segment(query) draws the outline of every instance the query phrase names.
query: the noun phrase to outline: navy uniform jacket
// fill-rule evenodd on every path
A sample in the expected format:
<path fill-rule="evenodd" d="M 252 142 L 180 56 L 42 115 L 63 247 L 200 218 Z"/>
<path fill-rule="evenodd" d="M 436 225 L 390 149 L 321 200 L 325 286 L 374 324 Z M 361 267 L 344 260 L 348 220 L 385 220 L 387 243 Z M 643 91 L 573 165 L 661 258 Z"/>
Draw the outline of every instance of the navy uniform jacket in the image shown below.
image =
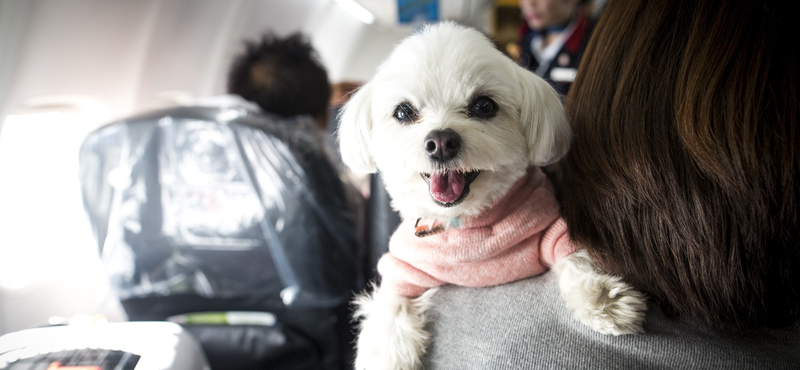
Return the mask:
<path fill-rule="evenodd" d="M 532 51 L 532 42 L 537 32 L 530 30 L 524 21 L 520 29 L 521 39 L 521 62 L 522 66 L 534 72 L 553 86 L 559 94 L 566 95 L 573 81 L 595 23 L 588 17 L 579 12 L 566 28 L 565 32 L 571 32 L 554 58 L 547 63 L 537 60 Z"/>

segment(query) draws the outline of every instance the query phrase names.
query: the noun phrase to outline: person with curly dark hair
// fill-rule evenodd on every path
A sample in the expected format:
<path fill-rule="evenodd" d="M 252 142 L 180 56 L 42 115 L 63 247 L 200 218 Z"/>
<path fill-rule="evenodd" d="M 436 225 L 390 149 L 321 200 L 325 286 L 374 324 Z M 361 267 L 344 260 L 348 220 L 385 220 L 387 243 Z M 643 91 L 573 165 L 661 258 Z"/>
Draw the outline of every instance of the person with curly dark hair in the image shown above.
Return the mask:
<path fill-rule="evenodd" d="M 231 65 L 228 75 L 227 92 L 233 94 L 237 94 L 245 99 L 256 103 L 266 112 L 285 117 L 304 115 L 312 115 L 323 129 L 327 126 L 328 108 L 332 90 L 328 80 L 327 72 L 310 43 L 301 33 L 295 33 L 285 38 L 281 38 L 266 32 L 258 41 L 245 41 L 245 51 L 236 57 Z"/>

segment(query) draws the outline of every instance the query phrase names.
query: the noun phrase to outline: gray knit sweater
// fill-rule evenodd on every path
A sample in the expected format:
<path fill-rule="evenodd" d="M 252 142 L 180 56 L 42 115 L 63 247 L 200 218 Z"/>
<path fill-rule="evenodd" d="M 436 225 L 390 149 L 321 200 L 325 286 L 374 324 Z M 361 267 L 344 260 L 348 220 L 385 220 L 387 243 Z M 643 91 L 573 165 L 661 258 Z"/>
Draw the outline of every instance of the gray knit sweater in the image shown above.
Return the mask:
<path fill-rule="evenodd" d="M 800 369 L 800 331 L 773 331 L 736 337 L 716 333 L 698 321 L 687 319 L 676 320 L 668 318 L 655 306 L 649 308 L 645 325 L 646 334 L 642 335 L 616 337 L 598 334 L 576 320 L 560 298 L 555 275 L 549 272 L 543 275 L 509 284 L 490 288 L 471 288 L 444 286 L 434 296 L 435 303 L 428 329 L 434 337 L 425 360 L 425 369 L 671 369 Z"/>

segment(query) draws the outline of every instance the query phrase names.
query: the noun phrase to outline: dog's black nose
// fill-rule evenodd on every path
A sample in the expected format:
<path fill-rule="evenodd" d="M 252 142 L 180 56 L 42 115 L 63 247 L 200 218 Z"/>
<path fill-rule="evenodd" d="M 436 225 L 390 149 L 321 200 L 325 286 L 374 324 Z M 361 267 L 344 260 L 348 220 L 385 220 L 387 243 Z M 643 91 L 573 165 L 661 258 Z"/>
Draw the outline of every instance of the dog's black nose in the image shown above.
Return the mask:
<path fill-rule="evenodd" d="M 424 146 L 431 159 L 442 162 L 448 161 L 456 157 L 461 147 L 461 137 L 453 129 L 445 129 L 432 131 L 426 136 Z"/>

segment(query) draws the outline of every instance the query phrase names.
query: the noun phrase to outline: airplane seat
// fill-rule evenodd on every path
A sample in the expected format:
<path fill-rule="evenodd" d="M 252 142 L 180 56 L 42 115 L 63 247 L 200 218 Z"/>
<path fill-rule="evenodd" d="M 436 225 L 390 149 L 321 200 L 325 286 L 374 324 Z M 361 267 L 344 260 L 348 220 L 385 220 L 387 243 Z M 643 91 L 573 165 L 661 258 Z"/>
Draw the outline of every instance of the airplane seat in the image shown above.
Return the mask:
<path fill-rule="evenodd" d="M 197 106 L 172 108 L 147 113 L 104 126 L 87 136 L 80 151 L 80 177 L 84 202 L 107 274 L 131 322 L 169 320 L 181 323 L 201 342 L 212 369 L 342 369 L 351 365 L 353 333 L 348 305 L 353 293 L 363 288 L 363 245 L 357 236 L 356 219 L 342 182 L 316 137 L 312 118 L 286 119 L 268 115 L 243 105 L 233 104 L 225 106 Z"/>
<path fill-rule="evenodd" d="M 369 216 L 366 221 L 367 223 L 367 245 L 366 250 L 368 267 L 366 278 L 370 281 L 380 282 L 380 276 L 377 271 L 377 263 L 382 256 L 389 251 L 389 241 L 392 235 L 401 223 L 401 218 L 398 212 L 391 207 L 391 199 L 387 192 L 382 177 L 377 173 L 370 176 L 370 197 L 367 201 L 367 213 Z"/>
<path fill-rule="evenodd" d="M 401 222 L 401 218 L 398 212 L 391 207 L 391 199 L 385 188 L 384 182 L 380 173 L 374 173 L 368 176 L 369 196 L 365 201 L 364 208 L 365 216 L 363 222 L 364 226 L 365 254 L 366 267 L 364 269 L 366 281 L 380 283 L 380 276 L 377 271 L 377 263 L 382 256 L 389 251 L 389 240 Z M 335 139 L 338 126 L 338 119 L 341 113 L 342 105 L 333 107 L 329 115 L 330 119 L 328 125 L 327 132 L 328 144 L 332 147 L 338 148 L 338 144 Z M 340 155 L 337 151 L 338 156 L 334 158 L 340 167 L 345 167 Z"/>

